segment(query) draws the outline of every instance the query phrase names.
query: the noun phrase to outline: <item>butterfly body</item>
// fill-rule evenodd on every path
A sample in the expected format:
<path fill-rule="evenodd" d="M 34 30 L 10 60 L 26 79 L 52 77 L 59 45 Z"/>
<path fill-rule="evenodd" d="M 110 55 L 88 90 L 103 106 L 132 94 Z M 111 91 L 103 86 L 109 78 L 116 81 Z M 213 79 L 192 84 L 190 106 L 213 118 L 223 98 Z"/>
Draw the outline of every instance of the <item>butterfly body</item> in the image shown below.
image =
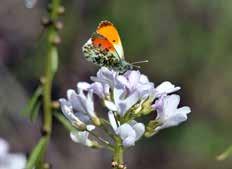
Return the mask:
<path fill-rule="evenodd" d="M 121 42 L 120 37 L 116 29 L 111 22 L 107 21 L 102 21 L 99 25 L 97 29 L 83 47 L 82 49 L 86 59 L 100 66 L 104 66 L 119 72 L 124 72 L 127 70 L 132 69 L 133 66 L 124 59 L 124 54 Z"/>

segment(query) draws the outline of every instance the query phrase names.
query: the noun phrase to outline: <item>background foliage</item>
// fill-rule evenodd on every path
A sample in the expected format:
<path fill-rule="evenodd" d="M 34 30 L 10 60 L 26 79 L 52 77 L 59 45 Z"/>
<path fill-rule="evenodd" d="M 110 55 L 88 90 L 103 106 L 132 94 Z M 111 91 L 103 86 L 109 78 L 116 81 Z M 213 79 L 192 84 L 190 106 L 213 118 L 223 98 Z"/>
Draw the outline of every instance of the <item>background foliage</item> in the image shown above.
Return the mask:
<path fill-rule="evenodd" d="M 123 0 L 70 0 L 63 3 L 66 8 L 66 14 L 64 18 L 64 29 L 62 35 L 62 43 L 60 47 L 60 61 L 58 74 L 55 79 L 53 95 L 54 100 L 64 96 L 67 88 L 75 88 L 77 81 L 88 80 L 89 75 L 95 74 L 97 68 L 85 60 L 81 51 L 81 47 L 93 32 L 100 21 L 106 19 L 112 21 L 118 28 L 121 36 L 127 60 L 132 62 L 147 59 L 150 63 L 142 65 L 141 71 L 157 84 L 167 79 L 179 85 L 184 89 L 179 93 L 184 103 L 192 108 L 192 113 L 186 123 L 178 127 L 165 130 L 151 139 L 139 142 L 135 148 L 130 148 L 126 155 L 126 160 L 129 168 L 144 169 L 158 168 L 163 169 L 177 169 L 181 168 L 198 169 L 206 168 L 213 169 L 229 169 L 232 165 L 231 159 L 221 162 L 215 160 L 217 155 L 232 143 L 232 135 L 230 129 L 232 125 L 231 121 L 232 117 L 231 109 L 232 91 L 231 93 L 232 79 L 231 73 L 232 61 L 232 37 L 231 32 L 232 24 L 231 1 L 201 0 L 145 0 L 141 1 Z M 13 146 L 11 150 L 29 152 L 39 137 L 40 124 L 33 125 L 25 118 L 19 114 L 32 92 L 39 83 L 40 76 L 43 72 L 44 59 L 42 29 L 40 19 L 45 13 L 46 1 L 39 1 L 34 9 L 26 9 L 22 1 L 10 0 L 12 1 L 2 0 L 0 7 L 0 127 L 0 137 L 7 138 Z M 105 151 L 94 151 L 71 142 L 68 133 L 59 124 L 55 122 L 52 138 L 47 157 L 56 169 L 73 168 L 87 169 L 91 167 L 98 168 L 109 165 L 111 158 Z"/>

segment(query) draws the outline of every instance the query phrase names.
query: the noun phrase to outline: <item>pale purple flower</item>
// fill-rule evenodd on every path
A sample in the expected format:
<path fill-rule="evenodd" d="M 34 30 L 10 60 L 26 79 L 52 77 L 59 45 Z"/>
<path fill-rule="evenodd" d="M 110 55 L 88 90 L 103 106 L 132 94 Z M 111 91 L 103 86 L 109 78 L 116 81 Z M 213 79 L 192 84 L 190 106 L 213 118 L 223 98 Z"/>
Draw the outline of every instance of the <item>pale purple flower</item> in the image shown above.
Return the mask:
<path fill-rule="evenodd" d="M 20 153 L 9 153 L 9 146 L 7 142 L 4 139 L 0 138 L 0 169 L 24 169 L 26 165 L 26 156 L 24 154 Z"/>
<path fill-rule="evenodd" d="M 187 106 L 186 106 L 179 108 L 178 107 L 180 100 L 180 96 L 174 94 L 169 96 L 164 96 L 158 100 L 157 99 L 156 106 L 157 114 L 156 121 L 160 123 L 160 127 L 159 125 L 155 130 L 156 131 L 158 131 L 162 129 L 174 126 L 176 126 L 181 123 L 187 120 L 187 113 L 188 115 L 191 111 L 191 109 Z"/>
<path fill-rule="evenodd" d="M 95 78 L 94 76 L 90 77 L 92 81 L 99 82 L 103 84 L 107 84 L 112 88 L 114 88 L 115 81 L 115 77 L 119 74 L 113 70 L 109 70 L 108 68 L 104 67 L 103 67 L 97 72 L 97 76 Z"/>
<path fill-rule="evenodd" d="M 147 76 L 146 76 L 142 74 L 138 71 L 131 70 L 122 75 L 118 75 L 116 78 L 116 82 L 117 82 L 115 86 L 117 88 L 121 88 L 126 89 L 126 92 L 130 94 L 131 93 L 135 92 L 135 91 L 139 93 L 140 100 L 141 99 L 145 99 L 149 96 L 153 94 L 154 94 L 155 90 L 154 88 L 154 84 L 148 80 Z"/>
<path fill-rule="evenodd" d="M 92 142 L 89 138 L 89 133 L 88 131 L 91 131 L 95 129 L 95 126 L 93 125 L 87 125 L 86 127 L 87 131 L 78 131 L 74 131 L 70 133 L 70 136 L 73 142 L 74 141 L 75 143 L 79 143 L 89 147 L 92 147 L 93 145 L 93 140 Z"/>
<path fill-rule="evenodd" d="M 30 9 L 35 7 L 35 6 L 37 2 L 37 0 L 24 0 L 25 6 Z"/>
<path fill-rule="evenodd" d="M 134 120 L 130 121 L 132 122 L 122 124 L 122 125 L 117 126 L 117 123 L 120 124 L 119 122 L 116 122 L 116 120 L 114 116 L 113 112 L 109 111 L 108 114 L 109 120 L 111 125 L 115 132 L 122 140 L 123 146 L 126 147 L 134 146 L 136 141 L 140 139 L 144 133 L 145 131 L 145 127 L 143 123 L 139 123 Z"/>
<path fill-rule="evenodd" d="M 139 101 L 139 93 L 136 91 L 135 91 L 129 95 L 126 95 L 125 97 L 125 93 L 123 89 L 120 89 L 114 88 L 113 93 L 113 101 L 111 101 L 105 100 L 104 102 L 106 107 L 111 111 L 115 111 L 122 117 L 124 116 L 129 109 Z"/>
<path fill-rule="evenodd" d="M 63 99 L 59 99 L 60 105 L 61 105 L 61 109 L 66 118 L 74 125 L 80 126 L 84 126 L 85 124 L 85 122 L 89 121 L 89 117 L 88 116 L 83 114 L 79 112 L 74 113 L 73 107 L 72 106 L 70 102 L 65 99 L 61 98 Z"/>
<path fill-rule="evenodd" d="M 145 127 L 143 123 L 138 123 L 135 121 L 134 121 L 130 123 L 125 123 L 118 127 L 116 131 L 116 134 L 119 135 L 122 140 L 123 146 L 126 147 L 134 146 L 136 141 L 140 139 L 143 134 L 145 130 Z"/>
<path fill-rule="evenodd" d="M 83 114 L 84 115 L 89 115 L 91 118 L 96 117 L 96 114 L 94 110 L 93 93 L 91 90 L 86 93 L 88 94 L 85 94 L 83 90 L 79 90 L 79 91 L 78 95 L 74 90 L 70 89 L 67 92 L 67 96 L 68 100 L 71 104 L 74 110 Z"/>
<path fill-rule="evenodd" d="M 86 82 L 80 82 L 77 84 L 77 88 L 86 91 L 90 90 L 99 97 L 104 99 L 106 97 L 110 95 L 110 86 L 108 84 L 104 84 L 99 82 L 95 82 L 91 84 L 90 84 Z"/>
<path fill-rule="evenodd" d="M 176 92 L 177 91 L 181 89 L 179 86 L 176 86 L 171 83 L 172 82 L 166 81 L 164 82 L 163 82 L 155 88 L 155 97 L 161 97 L 161 95 L 165 95 Z"/>
<path fill-rule="evenodd" d="M 93 94 L 95 94 L 100 100 L 104 107 L 108 108 L 108 118 L 115 134 L 121 138 L 123 146 L 126 147 L 133 146 L 137 140 L 141 138 L 145 131 L 145 124 L 136 122 L 134 118 L 148 114 L 155 110 L 157 111 L 156 121 L 159 127 L 154 126 L 154 129 L 151 125 L 151 131 L 146 131 L 147 132 L 156 132 L 165 128 L 175 126 L 186 120 L 187 120 L 187 114 L 191 111 L 189 107 L 185 106 L 186 107 L 177 108 L 181 98 L 177 95 L 168 95 L 181 89 L 180 87 L 174 85 L 170 82 L 166 81 L 162 83 L 155 88 L 153 83 L 149 81 L 148 77 L 142 74 L 138 71 L 130 70 L 122 74 L 104 67 L 102 67 L 97 73 L 96 77 L 91 77 L 92 83 L 80 82 L 77 85 L 77 93 L 73 90 L 67 90 L 67 99 L 60 99 L 61 108 L 65 116 L 74 124 L 84 125 L 86 130 L 72 132 L 70 135 L 73 141 L 90 147 L 95 143 L 89 139 L 88 136 L 95 127 L 95 126 L 102 127 L 104 120 L 98 118 L 95 112 L 94 105 Z M 147 133 L 152 134 L 154 133 Z"/>
<path fill-rule="evenodd" d="M 97 120 L 98 119 L 94 109 L 93 94 L 93 93 L 91 90 L 86 93 L 84 93 L 84 91 L 80 89 L 78 95 L 74 90 L 70 89 L 67 92 L 67 100 L 63 98 L 61 99 L 59 99 L 61 107 L 61 109 L 64 115 L 71 121 L 73 125 L 76 125 L 80 127 L 84 127 L 86 123 L 87 124 L 91 124 L 91 121 L 95 121 L 96 123 L 94 124 L 98 123 Z"/>

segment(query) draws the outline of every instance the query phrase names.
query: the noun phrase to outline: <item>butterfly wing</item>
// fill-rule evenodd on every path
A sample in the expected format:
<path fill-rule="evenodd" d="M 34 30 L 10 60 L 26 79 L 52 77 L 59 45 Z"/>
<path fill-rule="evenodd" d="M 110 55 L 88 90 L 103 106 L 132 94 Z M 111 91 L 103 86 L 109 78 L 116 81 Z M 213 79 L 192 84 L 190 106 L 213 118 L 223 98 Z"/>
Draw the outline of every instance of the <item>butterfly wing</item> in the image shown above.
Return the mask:
<path fill-rule="evenodd" d="M 102 21 L 99 25 L 96 31 L 83 47 L 82 49 L 85 56 L 87 60 L 92 62 L 100 66 L 105 66 L 107 67 L 115 70 L 122 73 L 128 70 L 133 68 L 133 66 L 129 63 L 124 60 L 124 55 L 122 46 L 120 38 L 117 30 L 110 21 Z"/>
<path fill-rule="evenodd" d="M 102 66 L 106 66 L 112 68 L 116 67 L 120 62 L 121 59 L 120 58 L 116 50 L 113 45 L 108 39 L 101 35 L 97 33 L 93 33 L 92 37 L 91 37 L 83 47 L 82 49 L 86 59 L 98 65 Z"/>
<path fill-rule="evenodd" d="M 124 53 L 120 37 L 118 32 L 114 25 L 111 22 L 107 21 L 102 21 L 97 28 L 96 32 L 104 37 L 110 41 L 113 45 L 116 50 L 116 51 L 121 59 L 124 59 Z"/>

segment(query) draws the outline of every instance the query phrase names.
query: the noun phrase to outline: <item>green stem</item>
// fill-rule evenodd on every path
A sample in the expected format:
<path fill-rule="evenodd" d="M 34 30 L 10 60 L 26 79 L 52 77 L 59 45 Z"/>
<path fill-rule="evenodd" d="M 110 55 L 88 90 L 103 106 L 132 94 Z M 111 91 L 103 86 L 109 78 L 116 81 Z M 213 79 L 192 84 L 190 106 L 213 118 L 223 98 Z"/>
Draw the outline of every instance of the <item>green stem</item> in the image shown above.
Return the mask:
<path fill-rule="evenodd" d="M 49 45 L 50 46 L 48 50 L 47 60 L 46 64 L 47 64 L 46 68 L 45 77 L 44 90 L 43 96 L 44 110 L 44 117 L 43 130 L 47 133 L 45 134 L 50 135 L 51 131 L 52 122 L 51 107 L 51 92 L 52 80 L 51 67 L 50 69 L 51 61 L 51 53 L 52 47 Z"/>
<path fill-rule="evenodd" d="M 45 72 L 45 80 L 43 88 L 43 114 L 44 112 L 43 121 L 43 125 L 42 127 L 43 131 L 42 136 L 39 142 L 35 147 L 34 150 L 28 160 L 26 169 L 32 169 L 37 165 L 38 161 L 39 161 L 43 162 L 46 151 L 49 141 L 52 129 L 52 97 L 51 99 L 52 84 L 54 73 L 52 70 L 52 56 L 57 49 L 57 48 L 51 41 L 58 33 L 53 24 L 48 27 L 47 42 L 48 47 L 47 50 L 47 54 Z M 51 6 L 50 19 L 53 21 L 57 20 L 58 16 L 58 9 L 60 5 L 60 0 L 51 0 Z"/>
<path fill-rule="evenodd" d="M 110 143 L 103 139 L 93 132 L 88 130 L 89 133 L 93 136 L 101 143 L 105 146 L 102 147 L 104 147 L 112 151 L 113 151 L 113 147 L 114 148 Z"/>
<path fill-rule="evenodd" d="M 123 164 L 123 153 L 124 151 L 121 139 L 118 137 L 116 137 L 115 140 L 114 152 L 113 157 L 113 161 L 120 165 L 121 164 Z M 113 169 L 119 169 L 119 167 L 117 166 Z"/>

